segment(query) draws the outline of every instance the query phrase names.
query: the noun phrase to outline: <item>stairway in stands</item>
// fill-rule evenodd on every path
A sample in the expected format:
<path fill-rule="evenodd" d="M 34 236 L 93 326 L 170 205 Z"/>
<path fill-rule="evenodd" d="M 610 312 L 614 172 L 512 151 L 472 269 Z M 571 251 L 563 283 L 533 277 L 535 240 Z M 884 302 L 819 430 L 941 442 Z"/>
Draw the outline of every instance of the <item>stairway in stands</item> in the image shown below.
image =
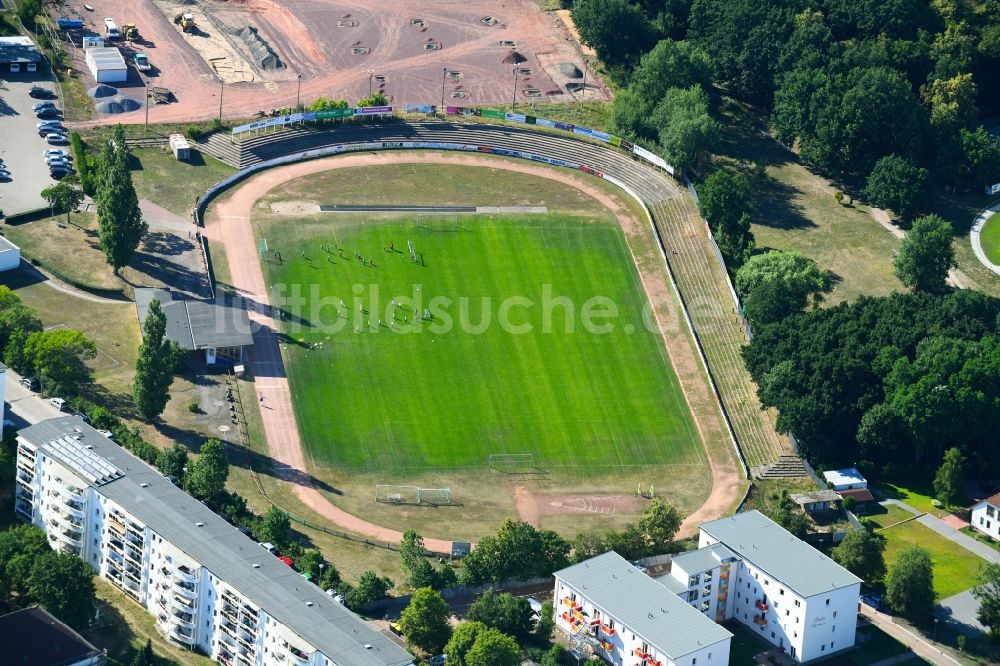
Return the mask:
<path fill-rule="evenodd" d="M 803 462 L 800 457 L 794 454 L 783 454 L 778 456 L 777 460 L 772 464 L 760 466 L 752 470 L 755 478 L 762 479 L 779 479 L 798 478 L 810 476 Z"/>

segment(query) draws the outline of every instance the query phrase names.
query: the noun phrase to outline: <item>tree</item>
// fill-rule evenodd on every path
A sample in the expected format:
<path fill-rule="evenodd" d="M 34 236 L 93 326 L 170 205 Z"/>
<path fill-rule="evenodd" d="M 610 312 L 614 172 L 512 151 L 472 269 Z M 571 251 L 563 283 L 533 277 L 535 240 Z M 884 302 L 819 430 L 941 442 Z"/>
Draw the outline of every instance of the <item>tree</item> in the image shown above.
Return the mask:
<path fill-rule="evenodd" d="M 454 630 L 444 650 L 447 656 L 446 661 L 446 666 L 467 666 L 466 656 L 480 634 L 489 628 L 480 622 L 470 621 L 462 621 Z"/>
<path fill-rule="evenodd" d="M 566 660 L 568 653 L 564 646 L 557 644 L 552 646 L 550 650 L 542 657 L 541 666 L 562 666 Z"/>
<path fill-rule="evenodd" d="M 734 273 L 748 260 L 755 246 L 755 241 L 750 228 L 750 212 L 752 208 L 750 201 L 749 183 L 744 175 L 723 170 L 719 170 L 710 175 L 699 188 L 699 198 L 702 214 L 708 222 L 713 232 L 714 237 L 729 271 Z"/>
<path fill-rule="evenodd" d="M 46 188 L 41 191 L 41 195 L 49 204 L 51 208 L 65 211 L 68 225 L 70 222 L 70 212 L 76 209 L 84 199 L 84 192 L 79 189 L 64 180 Z"/>
<path fill-rule="evenodd" d="M 420 561 L 426 561 L 425 549 L 422 537 L 413 530 L 406 530 L 403 535 L 403 538 L 400 544 L 399 551 L 402 566 L 407 572 L 412 573 L 417 567 Z"/>
<path fill-rule="evenodd" d="M 622 71 L 634 65 L 642 54 L 652 46 L 656 38 L 655 28 L 638 7 L 627 0 L 577 0 L 573 3 L 572 16 L 582 41 L 593 48 L 602 62 L 614 69 Z"/>
<path fill-rule="evenodd" d="M 653 113 L 653 124 L 657 128 L 659 142 L 665 154 L 666 161 L 682 171 L 688 171 L 697 167 L 717 142 L 719 127 L 717 122 L 710 116 L 708 96 L 700 85 L 693 85 L 687 88 L 669 88 Z"/>
<path fill-rule="evenodd" d="M 886 578 L 886 601 L 896 611 L 920 625 L 930 621 L 933 611 L 935 596 L 933 585 L 933 566 L 929 553 L 918 546 L 912 546 L 898 554 L 895 561 L 889 569 Z"/>
<path fill-rule="evenodd" d="M 960 504 L 964 496 L 965 466 L 965 459 L 961 452 L 958 448 L 949 448 L 944 455 L 944 459 L 935 476 L 933 483 L 936 499 L 946 506 L 955 506 Z"/>
<path fill-rule="evenodd" d="M 979 608 L 977 612 L 977 619 L 984 626 L 989 628 L 991 637 L 995 639 L 1000 637 L 1000 564 L 988 563 L 979 572 L 976 585 L 972 591 L 973 596 L 979 601 Z"/>
<path fill-rule="evenodd" d="M 387 106 L 389 102 L 385 94 L 379 91 L 376 91 L 367 97 L 359 100 L 356 107 L 366 107 Z"/>
<path fill-rule="evenodd" d="M 280 549 L 284 548 L 288 543 L 290 539 L 291 529 L 291 522 L 288 514 L 277 506 L 271 506 L 261 520 L 259 529 L 257 531 L 256 535 L 259 541 L 268 542 L 275 545 Z"/>
<path fill-rule="evenodd" d="M 630 78 L 629 87 L 641 100 L 653 105 L 665 96 L 669 88 L 688 88 L 696 84 L 704 88 L 711 84 L 712 63 L 708 54 L 693 42 L 664 39 L 657 43 L 653 49 L 643 55 L 639 64 Z"/>
<path fill-rule="evenodd" d="M 178 485 L 183 485 L 185 473 L 185 467 L 188 465 L 189 457 L 187 448 L 183 444 L 175 443 L 171 448 L 161 451 L 157 459 L 156 466 L 164 476 L 173 477 Z"/>
<path fill-rule="evenodd" d="M 102 152 L 100 177 L 98 181 L 95 202 L 97 208 L 99 228 L 98 233 L 100 245 L 116 277 L 122 267 L 126 266 L 148 228 L 142 217 L 128 165 L 128 153 L 122 128 L 120 124 L 116 128 L 113 140 L 108 142 Z"/>
<path fill-rule="evenodd" d="M 96 357 L 97 351 L 95 344 L 81 333 L 71 329 L 57 329 L 30 333 L 25 340 L 23 350 L 23 366 L 18 370 L 31 372 L 38 377 L 44 389 L 50 393 L 60 393 L 68 396 L 77 394 L 82 385 L 91 382 L 92 372 L 85 362 Z"/>
<path fill-rule="evenodd" d="M 13 594 L 23 597 L 27 595 L 31 565 L 44 554 L 51 552 L 45 532 L 33 525 L 16 525 L 0 533 L 0 601 Z"/>
<path fill-rule="evenodd" d="M 516 597 L 508 593 L 497 594 L 492 590 L 486 590 L 469 608 L 466 614 L 466 619 L 480 622 L 520 641 L 524 641 L 529 637 L 532 626 L 532 611 L 526 599 L 522 597 Z"/>
<path fill-rule="evenodd" d="M 747 315 L 755 322 L 774 322 L 800 311 L 808 305 L 817 306 L 832 287 L 832 277 L 830 273 L 819 268 L 813 260 L 796 251 L 774 250 L 753 256 L 736 272 L 735 287 L 748 310 Z"/>
<path fill-rule="evenodd" d="M 31 567 L 28 583 L 28 597 L 34 602 L 43 606 L 56 617 L 75 629 L 80 630 L 84 629 L 95 615 L 95 589 L 93 581 L 94 571 L 81 559 L 72 555 L 50 551 L 35 559 Z"/>
<path fill-rule="evenodd" d="M 223 496 L 228 475 L 229 467 L 224 447 L 218 440 L 210 439 L 202 446 L 198 457 L 189 467 L 185 479 L 185 487 L 194 497 L 213 503 Z"/>
<path fill-rule="evenodd" d="M 371 570 L 366 570 L 360 577 L 357 587 L 346 596 L 346 605 L 356 612 L 367 604 L 382 600 L 388 597 L 388 592 L 394 585 L 393 581 L 387 577 L 381 577 Z"/>
<path fill-rule="evenodd" d="M 161 414 L 169 399 L 169 390 L 176 367 L 183 356 L 183 352 L 175 342 L 166 339 L 166 318 L 157 299 L 152 299 L 149 304 L 146 316 L 143 322 L 143 338 L 139 348 L 133 387 L 133 398 L 139 412 L 147 421 L 151 421 Z"/>
<path fill-rule="evenodd" d="M 997 138 L 988 132 L 982 125 L 973 130 L 962 129 L 959 134 L 963 160 L 960 171 L 960 175 L 962 180 L 980 188 L 1000 182 L 1000 145 Z"/>
<path fill-rule="evenodd" d="M 839 564 L 872 586 L 882 580 L 886 572 L 886 567 L 884 558 L 885 542 L 884 538 L 867 532 L 863 530 L 849 531 L 840 544 L 832 550 L 832 558 Z"/>
<path fill-rule="evenodd" d="M 147 639 L 147 642 L 141 650 L 137 651 L 130 664 L 130 666 L 155 666 L 155 660 L 152 648 L 151 639 Z"/>
<path fill-rule="evenodd" d="M 918 291 L 938 292 L 944 289 L 949 270 L 957 266 L 952 245 L 952 227 L 950 223 L 937 215 L 932 214 L 915 219 L 911 229 L 903 241 L 894 262 L 896 274 L 904 284 Z"/>
<path fill-rule="evenodd" d="M 646 537 L 649 551 L 656 554 L 664 554 L 670 551 L 675 536 L 681 525 L 682 517 L 676 508 L 661 498 L 655 496 L 645 508 L 638 522 L 638 528 Z"/>
<path fill-rule="evenodd" d="M 552 531 L 540 532 L 527 523 L 507 519 L 501 525 L 496 535 L 483 538 L 469 556 L 465 557 L 462 575 L 463 582 L 474 584 L 503 581 L 516 578 L 529 578 L 539 576 L 546 576 L 568 564 L 569 544 Z"/>
<path fill-rule="evenodd" d="M 893 210 L 907 220 L 921 199 L 927 187 L 928 171 L 916 166 L 894 153 L 878 160 L 868 177 L 864 193 L 874 206 Z"/>
<path fill-rule="evenodd" d="M 949 79 L 935 79 L 922 89 L 923 101 L 930 107 L 930 123 L 941 139 L 950 139 L 956 137 L 961 129 L 969 129 L 980 115 L 975 103 L 977 92 L 977 88 L 971 73 L 957 74 Z"/>
<path fill-rule="evenodd" d="M 542 603 L 542 607 L 540 612 L 535 631 L 536 642 L 544 645 L 548 643 L 555 625 L 555 613 L 552 600 L 547 600 Z"/>
<path fill-rule="evenodd" d="M 36 17 L 43 12 L 42 4 L 41 0 L 23 0 L 17 10 L 17 16 L 20 22 L 34 29 L 36 22 Z"/>
<path fill-rule="evenodd" d="M 349 103 L 343 99 L 335 100 L 320 96 L 308 106 L 308 110 L 313 111 L 324 111 L 350 108 Z"/>
<path fill-rule="evenodd" d="M 520 647 L 513 638 L 491 628 L 486 628 L 478 634 L 475 641 L 464 657 L 466 666 L 520 666 L 522 660 Z"/>
<path fill-rule="evenodd" d="M 415 591 L 409 603 L 400 615 L 400 626 L 408 646 L 419 648 L 432 656 L 440 653 L 451 637 L 451 628 L 449 623 L 450 609 L 440 593 L 428 587 L 424 587 Z"/>
<path fill-rule="evenodd" d="M 17 358 L 23 357 L 23 343 L 29 333 L 42 331 L 42 323 L 33 310 L 24 305 L 18 295 L 5 285 L 0 285 L 0 350 L 6 355 L 8 348 L 8 343 L 13 335 L 19 334 L 21 344 L 15 349 L 11 350 Z M 14 362 L 7 365 L 14 366 Z"/>

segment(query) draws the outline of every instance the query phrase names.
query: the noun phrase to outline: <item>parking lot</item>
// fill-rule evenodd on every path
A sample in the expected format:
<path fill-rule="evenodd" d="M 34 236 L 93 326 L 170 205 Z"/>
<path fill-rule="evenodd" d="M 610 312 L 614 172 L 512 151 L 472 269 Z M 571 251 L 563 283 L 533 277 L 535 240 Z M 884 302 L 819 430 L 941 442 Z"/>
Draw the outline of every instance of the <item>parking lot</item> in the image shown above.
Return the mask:
<path fill-rule="evenodd" d="M 36 125 L 39 121 L 31 107 L 40 100 L 31 98 L 27 93 L 34 84 L 55 90 L 53 83 L 45 78 L 45 74 L 13 74 L 5 72 L 0 76 L 0 156 L 11 175 L 11 181 L 0 182 L 0 208 L 6 216 L 43 207 L 47 204 L 40 195 L 40 191 L 55 182 L 51 177 L 43 158 L 43 152 L 50 147 L 37 133 Z M 60 109 L 60 100 L 53 100 Z M 69 150 L 68 146 L 57 147 Z"/>

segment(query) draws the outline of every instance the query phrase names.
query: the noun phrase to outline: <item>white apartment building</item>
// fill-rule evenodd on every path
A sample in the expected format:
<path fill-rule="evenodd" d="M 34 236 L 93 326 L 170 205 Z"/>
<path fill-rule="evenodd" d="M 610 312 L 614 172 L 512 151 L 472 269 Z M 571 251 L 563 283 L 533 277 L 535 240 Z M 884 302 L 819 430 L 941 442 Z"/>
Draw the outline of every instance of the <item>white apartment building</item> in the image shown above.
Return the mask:
<path fill-rule="evenodd" d="M 714 620 L 734 618 L 799 662 L 806 662 L 854 647 L 861 580 L 756 510 L 700 524 L 699 550 L 676 556 L 670 576 L 691 588 L 692 581 L 704 589 L 708 575 L 712 588 L 706 615 Z"/>
<path fill-rule="evenodd" d="M 612 551 L 556 573 L 555 602 L 557 627 L 575 637 L 586 636 L 595 653 L 616 666 L 663 666 L 728 663 L 730 633 L 717 624 L 734 618 L 797 661 L 805 662 L 835 654 L 854 646 L 861 580 L 756 510 L 701 524 L 698 549 L 673 556 L 669 573 L 652 579 Z"/>
<path fill-rule="evenodd" d="M 216 514 L 178 488 L 156 471 L 73 415 L 43 421 L 18 432 L 15 513 L 44 529 L 54 548 L 80 556 L 101 575 L 154 615 L 158 630 L 172 640 L 231 666 L 409 666 L 413 657 Z"/>
<path fill-rule="evenodd" d="M 616 553 L 609 552 L 555 573 L 554 603 L 557 627 L 572 636 L 574 643 L 585 642 L 595 653 L 616 666 L 723 666 L 729 663 L 731 633 L 686 604 L 674 593 L 655 581 Z"/>
<path fill-rule="evenodd" d="M 977 503 L 972 507 L 970 523 L 973 528 L 995 539 L 1000 540 L 1000 493 L 999 493 Z"/>

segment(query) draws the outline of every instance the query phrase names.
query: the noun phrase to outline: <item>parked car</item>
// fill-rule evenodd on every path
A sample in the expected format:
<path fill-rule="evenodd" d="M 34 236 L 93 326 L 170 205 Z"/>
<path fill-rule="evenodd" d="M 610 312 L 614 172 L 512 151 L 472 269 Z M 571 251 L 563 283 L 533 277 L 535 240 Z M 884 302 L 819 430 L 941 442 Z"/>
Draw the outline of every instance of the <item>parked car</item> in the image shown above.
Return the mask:
<path fill-rule="evenodd" d="M 46 101 L 42 102 L 36 103 L 32 106 L 33 111 L 37 112 L 42 109 L 49 108 L 55 109 L 55 103 L 51 101 Z"/>
<path fill-rule="evenodd" d="M 57 397 L 53 397 L 48 400 L 48 403 L 52 406 L 62 411 L 69 411 L 69 406 L 64 399 Z"/>
<path fill-rule="evenodd" d="M 66 167 L 57 165 L 57 166 L 50 167 L 50 177 L 56 180 L 60 180 L 73 172 L 71 168 Z"/>
<path fill-rule="evenodd" d="M 51 145 L 68 145 L 69 141 L 68 137 L 64 134 L 49 134 L 46 138 L 47 143 Z"/>
<path fill-rule="evenodd" d="M 6 171 L 0 171 L 0 182 L 8 182 L 13 179 L 12 178 L 10 172 Z"/>
<path fill-rule="evenodd" d="M 31 377 L 25 377 L 20 380 L 20 384 L 24 387 L 32 391 L 39 391 L 40 385 L 38 379 Z"/>
<path fill-rule="evenodd" d="M 57 109 L 53 108 L 46 108 L 35 112 L 36 117 L 40 119 L 59 119 L 61 113 Z"/>
<path fill-rule="evenodd" d="M 447 654 L 445 653 L 431 657 L 428 661 L 429 666 L 443 666 L 446 662 Z"/>
<path fill-rule="evenodd" d="M 59 119 L 52 119 L 48 120 L 43 120 L 40 122 L 36 123 L 36 128 L 48 127 L 52 127 L 63 128 L 62 121 Z"/>
<path fill-rule="evenodd" d="M 50 156 L 45 158 L 46 164 L 50 166 L 57 164 L 65 166 L 70 167 L 72 166 L 69 161 L 67 157 L 63 156 Z"/>
<path fill-rule="evenodd" d="M 56 97 L 55 93 L 51 90 L 38 86 L 32 86 L 29 91 L 29 96 L 33 98 L 46 99 L 52 99 Z"/>
<path fill-rule="evenodd" d="M 71 160 L 72 156 L 69 152 L 63 149 L 48 149 L 43 152 L 43 157 L 46 158 L 54 156 L 59 157 L 65 157 Z"/>

